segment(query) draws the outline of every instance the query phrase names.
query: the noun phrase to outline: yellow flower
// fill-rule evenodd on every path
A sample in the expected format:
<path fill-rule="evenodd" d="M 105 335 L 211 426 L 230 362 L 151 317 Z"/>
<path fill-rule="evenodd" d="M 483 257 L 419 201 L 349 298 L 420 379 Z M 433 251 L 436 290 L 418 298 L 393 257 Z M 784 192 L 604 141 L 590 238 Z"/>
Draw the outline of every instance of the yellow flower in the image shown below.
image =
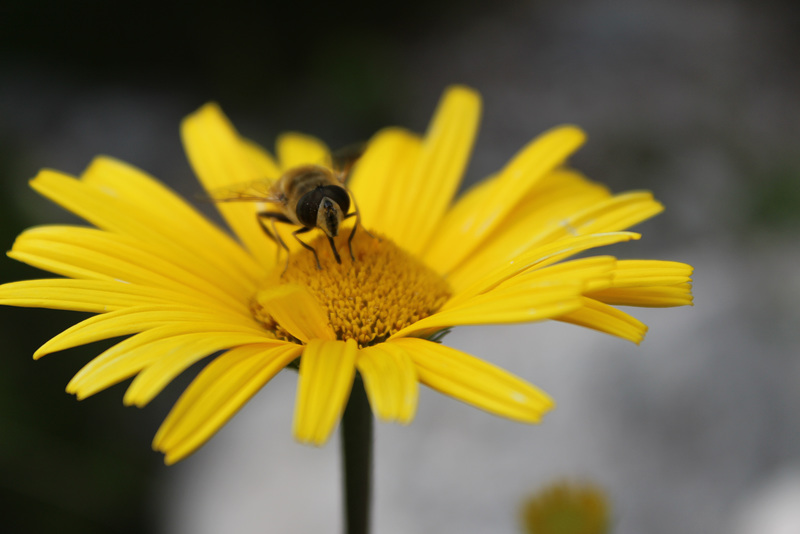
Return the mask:
<path fill-rule="evenodd" d="M 605 534 L 609 532 L 611 523 L 611 511 L 607 496 L 601 489 L 590 484 L 573 484 L 561 482 L 549 486 L 527 499 L 522 510 L 522 521 L 525 534 Z"/>
<path fill-rule="evenodd" d="M 453 202 L 475 138 L 480 112 L 480 97 L 470 89 L 455 86 L 446 91 L 424 138 L 397 127 L 384 130 L 374 136 L 352 173 L 348 186 L 358 203 L 364 228 L 357 228 L 349 257 L 346 227 L 336 241 L 343 263 L 337 263 L 321 231 L 304 234 L 322 262 L 319 270 L 312 254 L 293 239 L 283 239 L 291 249 L 288 269 L 255 215 L 266 206 L 253 202 L 218 203 L 218 208 L 238 239 L 237 243 L 166 187 L 136 168 L 106 157 L 98 157 L 79 178 L 46 169 L 30 182 L 34 189 L 96 227 L 42 226 L 21 233 L 9 254 L 13 258 L 64 277 L 17 282 L 0 286 L 1 304 L 86 311 L 97 314 L 56 336 L 36 351 L 33 358 L 102 339 L 129 336 L 88 363 L 69 383 L 66 390 L 82 399 L 133 376 L 124 403 L 143 407 L 181 372 L 199 360 L 221 351 L 194 379 L 159 429 L 153 444 L 173 464 L 206 442 L 246 401 L 283 368 L 300 358 L 293 434 L 302 442 L 323 444 L 334 429 L 346 403 L 357 370 L 363 379 L 372 409 L 379 419 L 407 423 L 414 418 L 420 382 L 445 394 L 501 416 L 532 424 L 554 405 L 550 398 L 535 387 L 484 361 L 431 340 L 434 335 L 453 326 L 525 322 L 551 318 L 596 329 L 639 343 L 647 327 L 611 305 L 674 306 L 690 304 L 690 266 L 676 262 L 618 260 L 610 255 L 567 260 L 587 249 L 640 238 L 625 229 L 663 210 L 647 191 L 615 195 L 563 165 L 566 158 L 584 142 L 584 133 L 572 126 L 556 128 L 529 143 L 503 169 Z M 295 133 L 284 134 L 277 141 L 277 158 L 240 136 L 215 104 L 208 104 L 183 121 L 182 136 L 190 162 L 207 191 L 277 176 L 302 164 L 329 164 L 330 152 L 319 140 Z M 287 236 L 294 228 L 278 223 L 278 233 Z"/>

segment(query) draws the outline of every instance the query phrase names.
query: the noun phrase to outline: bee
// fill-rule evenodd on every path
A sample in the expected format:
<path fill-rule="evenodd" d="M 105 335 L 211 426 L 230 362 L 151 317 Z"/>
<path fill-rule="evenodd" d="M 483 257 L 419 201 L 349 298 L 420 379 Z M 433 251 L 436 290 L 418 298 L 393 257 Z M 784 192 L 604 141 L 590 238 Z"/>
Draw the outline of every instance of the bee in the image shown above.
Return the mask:
<path fill-rule="evenodd" d="M 289 264 L 289 249 L 274 226 L 277 221 L 301 227 L 292 232 L 293 237 L 306 249 L 313 253 L 318 270 L 321 266 L 316 250 L 298 236 L 318 228 L 326 235 L 337 263 L 342 263 L 333 238 L 338 237 L 342 222 L 352 217 L 357 218 L 348 238 L 348 246 L 351 259 L 355 260 L 352 249 L 352 242 L 361 217 L 353 199 L 353 211 L 349 212 L 351 205 L 351 195 L 344 182 L 352 163 L 348 162 L 344 170 L 336 171 L 326 166 L 311 164 L 295 167 L 286 171 L 276 180 L 265 179 L 212 192 L 209 198 L 216 202 L 247 201 L 268 203 L 275 207 L 257 212 L 256 217 L 265 234 L 287 251 L 287 261 L 284 274 Z"/>

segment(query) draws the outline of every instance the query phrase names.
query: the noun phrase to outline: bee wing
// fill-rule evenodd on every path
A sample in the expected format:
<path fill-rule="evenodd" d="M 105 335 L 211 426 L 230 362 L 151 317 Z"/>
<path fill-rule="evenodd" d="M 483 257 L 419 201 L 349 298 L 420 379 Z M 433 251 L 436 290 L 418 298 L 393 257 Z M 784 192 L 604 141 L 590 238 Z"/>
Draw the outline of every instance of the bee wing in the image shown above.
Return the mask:
<path fill-rule="evenodd" d="M 283 201 L 282 195 L 273 188 L 275 181 L 268 179 L 263 179 L 255 181 L 231 185 L 209 191 L 203 198 L 215 202 L 268 202 L 279 203 Z"/>
<path fill-rule="evenodd" d="M 334 151 L 332 155 L 332 169 L 340 182 L 344 183 L 348 177 L 353 167 L 364 152 L 366 148 L 366 142 L 352 143 Z"/>

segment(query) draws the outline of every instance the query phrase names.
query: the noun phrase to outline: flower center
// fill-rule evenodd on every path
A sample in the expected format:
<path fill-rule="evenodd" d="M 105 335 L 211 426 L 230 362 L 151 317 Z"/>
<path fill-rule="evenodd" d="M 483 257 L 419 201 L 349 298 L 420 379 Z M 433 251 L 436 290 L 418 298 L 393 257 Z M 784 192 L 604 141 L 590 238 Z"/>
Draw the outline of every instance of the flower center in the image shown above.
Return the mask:
<path fill-rule="evenodd" d="M 282 261 L 273 274 L 282 283 L 293 283 L 305 286 L 324 310 L 338 339 L 355 339 L 361 347 L 380 343 L 399 330 L 436 312 L 451 297 L 451 289 L 443 278 L 420 261 L 397 246 L 386 237 L 372 237 L 359 227 L 351 244 L 355 261 L 351 259 L 346 243 L 349 228 L 340 234 L 337 245 L 342 263 L 337 263 L 326 237 L 321 234 L 309 243 L 316 251 L 322 269 L 317 268 L 314 256 L 310 251 L 303 249 L 292 253 L 285 273 L 281 276 L 284 266 Z M 258 306 L 254 303 L 253 315 L 266 327 L 282 338 L 295 340 Z"/>

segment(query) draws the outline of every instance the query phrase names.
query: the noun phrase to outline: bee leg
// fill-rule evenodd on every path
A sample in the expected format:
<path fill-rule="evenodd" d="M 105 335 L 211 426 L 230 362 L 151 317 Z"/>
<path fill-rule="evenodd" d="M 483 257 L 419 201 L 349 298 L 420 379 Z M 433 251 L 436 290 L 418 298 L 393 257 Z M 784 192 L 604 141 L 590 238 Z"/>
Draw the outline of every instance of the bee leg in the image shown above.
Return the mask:
<path fill-rule="evenodd" d="M 257 220 L 266 235 L 281 246 L 286 252 L 287 258 L 285 267 L 281 274 L 281 278 L 283 276 L 288 268 L 290 256 L 290 252 L 288 247 L 282 239 L 276 229 L 275 224 L 276 221 L 290 223 L 292 222 L 283 214 L 279 212 L 260 212 L 256 214 Z M 279 248 L 276 252 L 276 263 L 279 258 L 280 254 Z M 268 227 L 266 223 L 267 219 L 270 222 Z"/>
<path fill-rule="evenodd" d="M 277 241 L 286 252 L 286 260 L 284 268 L 280 276 L 282 279 L 288 269 L 291 256 L 290 251 L 288 247 L 277 232 L 275 225 L 275 221 L 273 218 L 270 222 L 274 236 L 275 236 Z M 276 264 L 279 259 L 280 255 L 280 249 L 276 249 Z"/>
<path fill-rule="evenodd" d="M 303 227 L 293 232 L 292 234 L 299 243 L 305 248 L 313 253 L 316 263 L 318 270 L 322 269 L 318 256 L 315 249 L 310 245 L 301 240 L 298 236 L 299 234 L 307 232 L 312 229 L 308 227 Z M 340 259 L 331 239 L 331 243 L 333 248 L 334 253 L 338 262 L 341 263 Z"/>
<path fill-rule="evenodd" d="M 344 217 L 344 220 L 354 216 L 356 217 L 356 221 L 352 229 L 348 239 L 348 244 L 350 255 L 352 260 L 355 261 L 354 255 L 352 249 L 352 242 L 357 228 L 360 224 L 360 213 L 354 196 L 351 194 L 354 211 Z M 362 225 L 363 229 L 371 238 L 381 240 L 372 234 Z"/>
<path fill-rule="evenodd" d="M 331 236 L 327 236 L 331 247 L 335 258 L 338 264 L 341 264 L 341 259 L 339 254 L 336 248 L 334 240 Z M 351 257 L 352 255 L 352 250 L 351 252 Z"/>
<path fill-rule="evenodd" d="M 348 238 L 348 246 L 352 262 L 355 261 L 354 255 L 352 249 L 352 242 L 357 228 L 359 224 L 359 218 L 357 215 L 358 212 L 355 212 L 346 216 L 344 219 L 350 218 L 351 216 L 356 215 L 356 222 L 353 227 Z"/>

